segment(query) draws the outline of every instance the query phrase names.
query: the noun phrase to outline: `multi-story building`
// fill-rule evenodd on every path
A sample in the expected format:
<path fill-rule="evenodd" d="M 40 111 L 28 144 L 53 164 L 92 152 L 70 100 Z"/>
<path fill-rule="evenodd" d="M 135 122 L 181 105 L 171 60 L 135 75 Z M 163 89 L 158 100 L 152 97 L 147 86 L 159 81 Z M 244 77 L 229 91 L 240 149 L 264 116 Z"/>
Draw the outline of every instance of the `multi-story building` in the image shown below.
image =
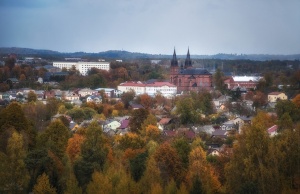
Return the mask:
<path fill-rule="evenodd" d="M 147 94 L 150 96 L 154 96 L 158 94 L 160 94 L 165 97 L 172 97 L 176 95 L 177 93 L 177 86 L 168 82 L 161 82 L 143 83 L 139 81 L 137 82 L 126 82 L 122 83 L 118 86 L 118 90 L 122 91 L 123 93 L 131 91 L 134 91 L 136 95 Z"/>
<path fill-rule="evenodd" d="M 198 68 L 193 68 L 192 66 L 192 62 L 190 58 L 189 48 L 188 50 L 187 57 L 186 57 L 184 65 L 182 63 L 179 67 L 178 61 L 176 55 L 175 48 L 174 50 L 173 57 L 171 61 L 170 79 L 170 83 L 171 83 L 177 86 L 179 92 L 186 91 L 193 91 L 208 90 L 212 89 L 212 74 L 207 71 L 206 69 Z"/>
<path fill-rule="evenodd" d="M 79 71 L 81 75 L 87 75 L 88 71 L 92 68 L 95 68 L 108 71 L 110 70 L 110 64 L 109 62 L 105 62 L 101 61 L 102 62 L 53 62 L 53 66 L 61 69 L 66 68 L 66 69 L 70 69 L 74 67 L 75 67 L 75 69 Z"/>
<path fill-rule="evenodd" d="M 241 88 L 245 88 L 247 90 L 252 89 L 256 89 L 256 87 L 259 81 L 262 77 L 256 76 L 232 76 L 224 81 L 224 82 L 227 86 L 227 88 L 231 90 L 237 88 L 237 87 Z"/>

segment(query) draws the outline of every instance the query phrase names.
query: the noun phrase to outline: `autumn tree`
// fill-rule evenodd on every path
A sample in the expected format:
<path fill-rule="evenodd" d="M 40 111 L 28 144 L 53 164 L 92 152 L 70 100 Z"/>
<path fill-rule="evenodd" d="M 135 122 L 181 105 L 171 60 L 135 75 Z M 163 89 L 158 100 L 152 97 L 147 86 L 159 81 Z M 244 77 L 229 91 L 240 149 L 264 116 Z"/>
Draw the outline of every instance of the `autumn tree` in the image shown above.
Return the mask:
<path fill-rule="evenodd" d="M 183 175 L 183 167 L 180 159 L 176 151 L 168 142 L 161 144 L 157 150 L 154 156 L 160 170 L 161 177 L 164 182 L 166 186 L 170 180 L 174 179 L 178 184 L 182 181 Z"/>
<path fill-rule="evenodd" d="M 197 114 L 195 110 L 195 104 L 192 98 L 184 98 L 178 101 L 177 100 L 176 107 L 177 107 L 176 111 L 179 116 L 180 120 L 180 121 L 182 124 L 195 123 L 197 115 Z"/>
<path fill-rule="evenodd" d="M 150 156 L 147 161 L 146 168 L 139 182 L 141 189 L 142 193 L 146 193 L 155 188 L 153 187 L 158 187 L 159 185 L 160 189 L 159 190 L 163 188 L 161 188 L 162 180 L 160 174 L 160 169 L 159 169 L 156 161 L 153 154 L 153 156 Z"/>
<path fill-rule="evenodd" d="M 297 94 L 299 95 L 295 95 L 297 96 L 293 98 L 292 101 L 296 106 L 298 108 L 300 108 L 300 94 Z"/>
<path fill-rule="evenodd" d="M 222 93 L 224 93 L 224 92 L 226 88 L 226 87 L 224 83 L 224 75 L 218 67 L 214 75 L 213 76 L 214 85 L 216 90 L 218 90 Z"/>
<path fill-rule="evenodd" d="M 49 181 L 49 180 L 48 176 L 44 173 L 42 175 L 38 177 L 37 182 L 34 187 L 33 189 L 33 193 L 36 194 L 56 194 L 56 189 L 53 187 L 51 185 Z"/>
<path fill-rule="evenodd" d="M 121 99 L 126 109 L 128 109 L 129 105 L 129 103 L 133 100 L 135 96 L 135 92 L 133 91 L 129 91 L 131 92 L 126 92 L 121 95 Z"/>
<path fill-rule="evenodd" d="M 132 114 L 129 121 L 130 131 L 132 132 L 139 133 L 141 129 L 142 124 L 148 116 L 149 115 L 149 111 L 143 108 L 138 109 L 134 110 L 133 109 Z"/>
<path fill-rule="evenodd" d="M 34 91 L 29 91 L 28 94 L 27 101 L 30 102 L 36 102 L 37 98 L 37 96 Z"/>
<path fill-rule="evenodd" d="M 123 150 L 129 149 L 140 149 L 144 147 L 146 143 L 144 138 L 143 138 L 139 135 L 138 134 L 129 132 L 124 135 L 120 136 L 116 136 L 116 142 L 118 143 L 118 147 Z"/>
<path fill-rule="evenodd" d="M 215 174 L 213 169 L 207 161 L 206 158 L 206 154 L 204 150 L 199 146 L 197 146 L 190 152 L 189 159 L 190 164 L 189 167 L 187 176 L 188 182 L 189 184 L 193 184 L 190 187 L 190 192 L 193 193 L 197 190 L 201 193 L 200 191 L 203 191 L 203 193 L 216 193 L 220 192 L 220 189 L 221 185 L 217 178 L 216 174 Z"/>
<path fill-rule="evenodd" d="M 141 94 L 143 95 L 139 95 L 137 98 L 137 102 L 142 105 L 145 109 L 148 109 L 152 107 L 153 105 L 153 99 L 147 94 Z"/>
<path fill-rule="evenodd" d="M 140 180 L 143 175 L 146 168 L 146 163 L 148 155 L 148 153 L 146 152 L 144 152 L 137 155 L 137 156 L 131 159 L 130 160 L 130 172 L 133 179 L 137 182 Z"/>
<path fill-rule="evenodd" d="M 179 156 L 184 167 L 187 168 L 189 164 L 189 154 L 191 150 L 189 143 L 185 137 L 182 137 L 175 139 L 172 144 L 172 148 L 173 146 L 176 150 Z"/>
<path fill-rule="evenodd" d="M 61 159 L 63 158 L 67 145 L 70 134 L 68 129 L 60 120 L 56 120 L 52 122 L 51 122 L 45 131 L 41 136 L 40 141 L 41 141 L 40 144 L 44 144 L 45 147 L 52 152 L 58 157 Z"/>
<path fill-rule="evenodd" d="M 102 129 L 98 124 L 97 122 L 92 122 L 87 129 L 85 139 L 81 146 L 81 157 L 75 162 L 74 166 L 74 170 L 75 174 L 80 186 L 81 186 L 84 190 L 86 186 L 90 181 L 92 177 L 92 173 L 96 170 L 100 171 L 103 169 L 107 154 L 108 150 L 107 149 L 104 145 L 105 145 L 105 140 L 102 133 Z"/>
<path fill-rule="evenodd" d="M 9 138 L 7 148 L 6 154 L 4 154 L 0 153 L 1 166 L 0 177 L 1 182 L 0 185 L 0 190 L 11 193 L 21 193 L 25 191 L 26 191 L 30 177 L 25 164 L 24 160 L 26 156 L 25 148 L 24 148 L 22 135 L 17 132 L 13 132 L 12 136 Z"/>
<path fill-rule="evenodd" d="M 161 134 L 161 133 L 158 127 L 154 125 L 148 125 L 146 128 L 145 133 L 146 131 L 146 135 L 149 139 L 154 140 L 158 140 Z"/>
<path fill-rule="evenodd" d="M 80 134 L 76 133 L 72 137 L 68 139 L 68 143 L 67 146 L 66 151 L 70 159 L 71 163 L 73 163 L 80 155 L 81 150 L 81 146 L 84 141 L 84 136 Z"/>
<path fill-rule="evenodd" d="M 278 161 L 276 157 L 276 150 L 274 146 L 272 146 L 269 136 L 266 130 L 268 128 L 274 124 L 270 116 L 263 112 L 259 112 L 256 117 L 252 121 L 252 125 L 244 128 L 242 134 L 238 138 L 238 143 L 234 145 L 232 157 L 225 169 L 225 173 L 227 181 L 226 186 L 229 193 L 235 192 L 236 193 L 279 193 L 282 189 L 280 181 Z"/>

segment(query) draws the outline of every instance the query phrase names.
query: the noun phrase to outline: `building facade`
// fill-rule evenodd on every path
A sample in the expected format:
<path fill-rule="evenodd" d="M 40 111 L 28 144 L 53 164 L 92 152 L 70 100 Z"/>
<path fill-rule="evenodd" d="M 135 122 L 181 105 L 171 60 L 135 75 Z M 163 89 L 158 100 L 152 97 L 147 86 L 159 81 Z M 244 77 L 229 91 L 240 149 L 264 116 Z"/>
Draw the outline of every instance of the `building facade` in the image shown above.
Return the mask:
<path fill-rule="evenodd" d="M 237 88 L 237 87 L 241 88 L 245 88 L 247 90 L 252 89 L 256 89 L 256 87 L 258 83 L 261 78 L 262 77 L 256 76 L 232 76 L 224 81 L 224 82 L 227 86 L 227 88 L 231 90 Z"/>
<path fill-rule="evenodd" d="M 126 82 L 122 83 L 118 86 L 118 90 L 122 91 L 123 93 L 131 91 L 134 91 L 136 95 L 147 94 L 150 96 L 154 96 L 158 94 L 159 94 L 165 97 L 174 97 L 177 93 L 177 86 L 168 82 L 162 82 L 144 83 L 139 81 L 137 82 Z"/>
<path fill-rule="evenodd" d="M 281 92 L 272 92 L 268 94 L 268 102 L 277 102 L 279 100 L 287 100 L 287 95 L 285 93 Z"/>
<path fill-rule="evenodd" d="M 108 71 L 110 70 L 110 63 L 108 62 L 53 62 L 53 66 L 61 69 L 65 68 L 69 70 L 70 69 L 73 67 L 75 67 L 75 69 L 79 71 L 81 75 L 87 75 L 88 71 L 92 68 L 95 68 Z"/>
<path fill-rule="evenodd" d="M 208 90 L 212 89 L 212 74 L 207 71 L 206 69 L 198 68 L 193 68 L 192 66 L 192 62 L 190 58 L 189 48 L 188 50 L 187 57 L 186 57 L 184 65 L 182 63 L 179 67 L 178 61 L 176 55 L 175 48 L 174 50 L 173 57 L 171 61 L 170 74 L 170 83 L 171 83 L 177 86 L 177 90 L 180 92 L 185 91 L 195 91 Z"/>

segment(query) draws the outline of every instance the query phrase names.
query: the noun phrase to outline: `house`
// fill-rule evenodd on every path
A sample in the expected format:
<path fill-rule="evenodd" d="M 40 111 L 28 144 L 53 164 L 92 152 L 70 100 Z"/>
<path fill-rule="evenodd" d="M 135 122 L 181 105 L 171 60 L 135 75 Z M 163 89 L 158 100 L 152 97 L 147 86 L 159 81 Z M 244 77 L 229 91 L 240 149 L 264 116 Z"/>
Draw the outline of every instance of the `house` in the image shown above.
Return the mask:
<path fill-rule="evenodd" d="M 220 111 L 225 109 L 226 108 L 225 104 L 232 98 L 229 96 L 223 95 L 218 98 L 216 99 L 213 99 L 213 104 L 214 104 L 217 111 Z"/>
<path fill-rule="evenodd" d="M 68 101 L 79 100 L 79 95 L 75 94 L 77 93 L 72 92 L 68 92 L 64 94 L 64 99 Z"/>
<path fill-rule="evenodd" d="M 214 148 L 210 148 L 212 149 L 208 149 L 207 154 L 209 156 L 220 156 L 221 154 L 219 150 Z"/>
<path fill-rule="evenodd" d="M 120 121 L 120 125 L 121 124 L 117 129 L 118 129 L 118 133 L 121 135 L 123 135 L 128 132 L 129 128 L 129 119 L 127 118 L 128 119 L 124 119 Z"/>
<path fill-rule="evenodd" d="M 93 95 L 99 93 L 95 90 L 93 90 L 89 88 L 83 88 L 85 89 L 80 89 L 78 92 L 78 94 L 80 97 L 84 97 Z"/>
<path fill-rule="evenodd" d="M 171 123 L 172 119 L 173 118 L 162 118 L 158 123 L 158 127 L 161 131 L 165 130 L 166 126 L 167 125 Z"/>
<path fill-rule="evenodd" d="M 117 129 L 121 126 L 121 123 L 115 120 L 108 120 L 103 123 L 103 127 L 102 127 L 104 132 L 106 132 L 106 134 L 109 130 L 113 130 L 116 134 Z"/>
<path fill-rule="evenodd" d="M 140 104 L 136 104 L 132 102 L 128 103 L 131 105 L 129 105 L 131 109 L 136 110 L 141 108 L 145 108 Z"/>
<path fill-rule="evenodd" d="M 227 130 L 216 130 L 212 132 L 211 138 L 215 138 L 213 137 L 220 138 L 225 138 L 223 139 L 227 138 Z"/>
<path fill-rule="evenodd" d="M 224 130 L 228 131 L 231 130 L 236 130 L 236 122 L 235 124 L 234 120 L 230 120 L 225 122 L 221 125 L 221 129 Z"/>
<path fill-rule="evenodd" d="M 267 129 L 267 131 L 270 137 L 273 137 L 277 135 L 278 134 L 277 130 L 278 132 L 278 126 L 277 125 L 273 125 L 273 126 Z"/>
<path fill-rule="evenodd" d="M 279 100 L 287 100 L 287 95 L 285 93 L 281 92 L 272 92 L 268 94 L 268 102 L 269 102 L 273 103 L 278 101 Z"/>
<path fill-rule="evenodd" d="M 72 121 L 69 123 L 69 128 L 72 132 L 76 132 L 76 130 L 77 130 L 79 126 L 76 122 Z"/>
<path fill-rule="evenodd" d="M 86 99 L 86 102 L 95 102 L 97 104 L 102 102 L 102 100 L 101 96 L 97 96 L 93 95 L 92 96 L 88 96 Z"/>

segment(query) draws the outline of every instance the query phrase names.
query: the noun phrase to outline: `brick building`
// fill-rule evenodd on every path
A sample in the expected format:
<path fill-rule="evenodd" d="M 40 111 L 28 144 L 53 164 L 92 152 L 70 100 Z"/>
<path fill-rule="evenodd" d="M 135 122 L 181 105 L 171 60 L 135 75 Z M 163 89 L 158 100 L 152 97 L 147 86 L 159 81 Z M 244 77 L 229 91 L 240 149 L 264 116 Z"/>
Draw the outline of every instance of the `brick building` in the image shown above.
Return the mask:
<path fill-rule="evenodd" d="M 170 74 L 170 83 L 171 83 L 177 86 L 177 88 L 178 92 L 187 91 L 191 91 L 210 90 L 212 87 L 212 74 L 207 71 L 206 69 L 198 68 L 193 68 L 192 66 L 192 62 L 190 58 L 189 48 L 188 50 L 184 65 L 182 63 L 179 67 L 178 61 L 176 55 L 175 48 L 174 50 L 173 57 L 171 61 Z"/>

